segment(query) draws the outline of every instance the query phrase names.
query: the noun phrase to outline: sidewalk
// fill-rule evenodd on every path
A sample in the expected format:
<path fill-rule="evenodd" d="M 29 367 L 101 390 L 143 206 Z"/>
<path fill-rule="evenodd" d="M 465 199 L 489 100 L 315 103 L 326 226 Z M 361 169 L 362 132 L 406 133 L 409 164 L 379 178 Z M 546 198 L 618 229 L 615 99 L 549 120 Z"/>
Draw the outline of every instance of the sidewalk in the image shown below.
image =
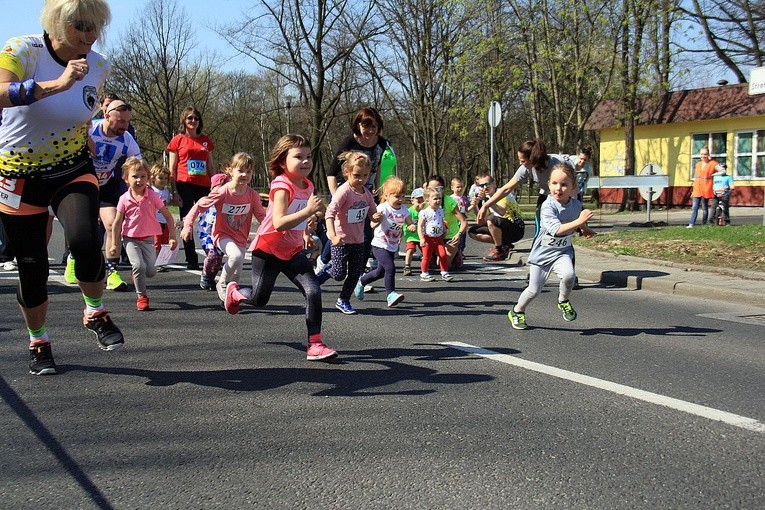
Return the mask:
<path fill-rule="evenodd" d="M 714 268 L 610 254 L 576 246 L 576 273 L 582 283 L 597 283 L 637 290 L 649 290 L 663 293 L 765 307 L 765 273 L 761 272 Z M 589 225 L 597 231 L 604 232 L 646 227 L 647 215 L 644 211 L 639 213 L 617 214 L 596 212 Z M 661 222 L 671 226 L 687 225 L 690 210 L 652 211 L 651 222 L 655 224 Z M 734 224 L 751 223 L 762 224 L 763 208 L 733 208 L 731 215 Z M 524 239 L 518 243 L 508 262 L 525 266 L 531 244 L 531 239 Z"/>

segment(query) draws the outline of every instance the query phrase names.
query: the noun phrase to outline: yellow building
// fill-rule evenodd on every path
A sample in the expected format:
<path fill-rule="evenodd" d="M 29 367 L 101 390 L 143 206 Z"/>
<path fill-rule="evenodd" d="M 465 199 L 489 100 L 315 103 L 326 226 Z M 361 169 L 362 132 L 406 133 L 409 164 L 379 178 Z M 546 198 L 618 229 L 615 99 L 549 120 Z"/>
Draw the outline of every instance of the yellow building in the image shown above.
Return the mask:
<path fill-rule="evenodd" d="M 699 159 L 700 148 L 707 146 L 712 158 L 728 165 L 728 173 L 734 180 L 735 188 L 731 195 L 731 206 L 762 206 L 765 181 L 765 94 L 749 96 L 747 84 L 739 84 L 672 92 L 661 95 L 640 97 L 638 104 L 638 118 L 635 128 L 635 157 L 636 175 L 648 164 L 659 165 L 669 179 L 669 188 L 664 191 L 655 203 L 671 206 L 690 205 L 693 170 Z M 599 158 L 599 174 L 603 176 L 624 175 L 625 150 L 624 129 L 620 121 L 623 117 L 621 100 L 606 100 L 599 103 L 585 125 L 585 129 L 598 131 L 600 135 Z M 624 190 L 603 189 L 600 193 L 601 203 L 621 203 Z"/>

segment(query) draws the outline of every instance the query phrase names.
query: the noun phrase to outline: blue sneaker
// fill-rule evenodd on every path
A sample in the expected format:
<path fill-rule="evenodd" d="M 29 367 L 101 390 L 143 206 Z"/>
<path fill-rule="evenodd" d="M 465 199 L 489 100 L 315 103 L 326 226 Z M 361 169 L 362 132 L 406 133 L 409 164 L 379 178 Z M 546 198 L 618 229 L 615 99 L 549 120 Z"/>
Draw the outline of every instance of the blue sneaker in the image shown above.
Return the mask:
<path fill-rule="evenodd" d="M 351 305 L 349 301 L 338 299 L 335 306 L 339 310 L 344 314 L 349 315 L 357 314 L 357 312 Z"/>
<path fill-rule="evenodd" d="M 358 282 L 355 287 L 354 292 L 355 296 L 361 301 L 365 300 L 364 299 L 364 288 L 360 281 Z"/>
<path fill-rule="evenodd" d="M 387 307 L 394 307 L 398 304 L 404 300 L 405 296 L 395 291 L 391 291 L 387 297 Z"/>

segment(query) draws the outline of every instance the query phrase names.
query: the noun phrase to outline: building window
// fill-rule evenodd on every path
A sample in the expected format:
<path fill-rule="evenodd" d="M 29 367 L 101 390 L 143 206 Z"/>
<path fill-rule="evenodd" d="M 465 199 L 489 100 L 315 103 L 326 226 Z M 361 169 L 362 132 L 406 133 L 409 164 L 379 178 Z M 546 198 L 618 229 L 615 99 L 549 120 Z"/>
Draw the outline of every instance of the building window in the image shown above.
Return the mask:
<path fill-rule="evenodd" d="M 760 178 L 765 178 L 765 130 L 757 130 L 755 131 L 741 131 L 736 133 L 735 170 L 734 177 L 747 179 Z"/>
<path fill-rule="evenodd" d="M 727 163 L 727 132 L 717 132 L 715 133 L 698 133 L 692 135 L 692 147 L 690 175 L 693 179 L 696 165 L 701 160 L 700 153 L 701 148 L 707 147 L 709 151 L 710 159 L 714 159 L 719 163 Z"/>

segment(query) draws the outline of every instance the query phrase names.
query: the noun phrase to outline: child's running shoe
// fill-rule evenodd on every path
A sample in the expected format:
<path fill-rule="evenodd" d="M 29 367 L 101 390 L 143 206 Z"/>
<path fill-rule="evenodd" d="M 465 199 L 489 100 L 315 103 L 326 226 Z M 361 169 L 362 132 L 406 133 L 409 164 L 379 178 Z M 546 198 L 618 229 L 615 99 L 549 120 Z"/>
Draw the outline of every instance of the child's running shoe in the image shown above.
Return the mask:
<path fill-rule="evenodd" d="M 239 285 L 235 282 L 229 282 L 226 288 L 226 296 L 224 302 L 224 307 L 228 313 L 234 315 L 238 313 L 241 299 L 241 293 L 239 293 Z"/>
<path fill-rule="evenodd" d="M 453 276 L 450 273 L 446 272 L 442 272 L 441 275 L 442 279 L 447 282 L 451 281 L 453 280 Z"/>
<path fill-rule="evenodd" d="M 42 344 L 29 347 L 30 356 L 29 367 L 29 373 L 33 375 L 51 375 L 56 373 L 56 365 L 52 353 L 51 344 L 47 342 Z"/>
<path fill-rule="evenodd" d="M 354 291 L 355 296 L 361 301 L 365 300 L 364 299 L 364 294 L 365 290 L 363 285 L 362 285 L 360 281 L 356 284 Z"/>
<path fill-rule="evenodd" d="M 429 282 L 434 280 L 433 276 L 428 273 L 421 273 L 420 276 L 420 280 L 423 281 L 427 281 Z"/>
<path fill-rule="evenodd" d="M 376 292 L 374 286 L 370 285 L 366 285 L 363 287 L 363 291 L 366 293 L 372 293 Z"/>
<path fill-rule="evenodd" d="M 357 314 L 357 312 L 351 305 L 349 301 L 338 299 L 335 306 L 339 310 L 344 314 L 349 315 Z"/>
<path fill-rule="evenodd" d="M 527 328 L 525 314 L 524 312 L 515 312 L 512 308 L 508 313 L 508 318 L 510 321 L 513 328 L 519 330 L 524 330 Z"/>
<path fill-rule="evenodd" d="M 146 311 L 150 309 L 149 300 L 148 296 L 142 295 L 144 296 L 138 296 L 137 299 L 136 306 L 138 311 Z"/>
<path fill-rule="evenodd" d="M 316 272 L 316 276 L 318 284 L 321 285 L 327 281 L 331 276 L 329 271 L 332 267 L 331 261 L 323 266 L 320 270 Z"/>
<path fill-rule="evenodd" d="M 398 304 L 404 300 L 405 296 L 395 291 L 393 291 L 388 294 L 387 299 L 387 307 L 394 307 Z"/>
<path fill-rule="evenodd" d="M 574 321 L 577 317 L 577 313 L 573 308 L 569 300 L 562 301 L 557 304 L 558 309 L 562 311 L 564 320 L 567 321 Z"/>
<path fill-rule="evenodd" d="M 212 291 L 214 288 L 214 284 L 206 275 L 202 274 L 200 277 L 200 281 L 199 285 L 201 289 L 209 291 Z"/>
<path fill-rule="evenodd" d="M 106 290 L 113 290 L 118 292 L 128 290 L 128 284 L 122 279 L 117 271 L 110 271 L 107 277 L 106 284 Z"/>
<path fill-rule="evenodd" d="M 410 266 L 404 266 L 403 271 L 403 276 L 410 276 L 412 275 L 412 271 Z"/>
<path fill-rule="evenodd" d="M 337 357 L 337 352 L 334 350 L 328 347 L 323 343 L 318 342 L 309 344 L 307 351 L 307 360 L 312 361 L 327 361 L 336 357 Z"/>
<path fill-rule="evenodd" d="M 111 320 L 109 314 L 106 310 L 99 310 L 88 315 L 86 310 L 83 320 L 84 326 L 95 333 L 97 337 L 97 341 L 102 350 L 112 351 L 119 348 L 124 345 L 124 338 L 121 332 Z"/>
<path fill-rule="evenodd" d="M 221 302 L 225 303 L 226 298 L 226 294 L 227 282 L 225 282 L 221 277 L 217 282 L 216 286 L 216 290 L 219 298 Z"/>
<path fill-rule="evenodd" d="M 67 283 L 72 284 L 77 284 L 77 278 L 75 274 L 75 262 L 72 256 L 68 255 L 66 262 L 66 266 L 64 274 L 64 278 Z"/>

